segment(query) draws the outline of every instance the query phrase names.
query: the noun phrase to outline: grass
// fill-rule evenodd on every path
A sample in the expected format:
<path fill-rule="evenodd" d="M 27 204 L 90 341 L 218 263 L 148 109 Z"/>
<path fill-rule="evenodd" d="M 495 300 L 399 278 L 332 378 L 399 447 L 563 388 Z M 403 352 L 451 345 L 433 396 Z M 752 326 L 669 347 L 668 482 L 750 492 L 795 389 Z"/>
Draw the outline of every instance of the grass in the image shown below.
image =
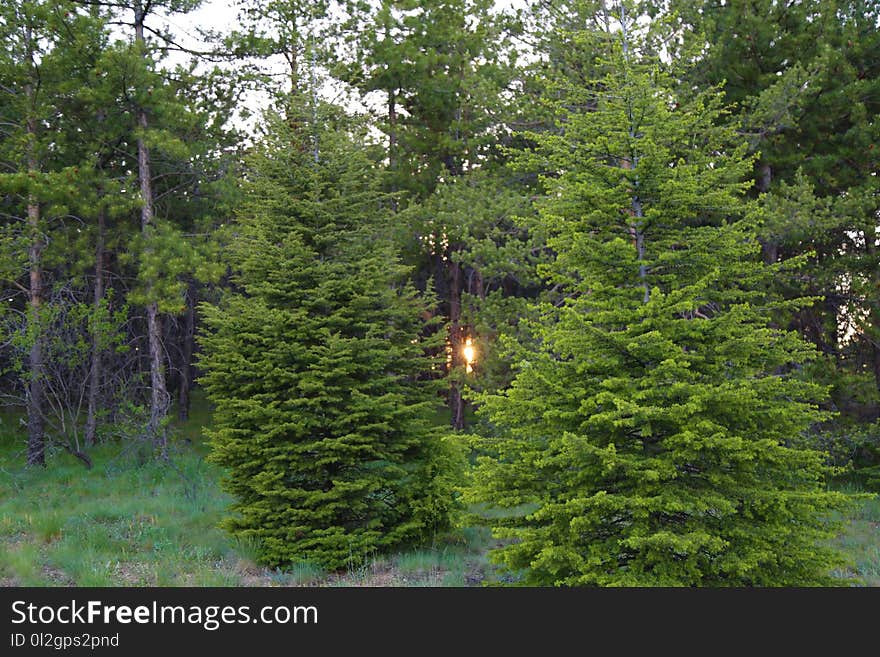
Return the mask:
<path fill-rule="evenodd" d="M 206 404 L 196 404 L 188 422 L 173 428 L 171 450 L 173 467 L 138 459 L 136 452 L 105 444 L 89 451 L 95 467 L 87 471 L 79 460 L 60 450 L 50 453 L 48 468 L 24 468 L 25 446 L 19 418 L 8 414 L 0 416 L 0 585 L 45 586 L 296 586 L 406 586 L 477 585 L 492 575 L 484 554 L 490 542 L 488 532 L 458 531 L 436 539 L 435 544 L 421 550 L 371 559 L 367 564 L 343 573 L 327 573 L 308 563 L 296 564 L 282 572 L 257 566 L 255 546 L 232 538 L 217 527 L 231 499 L 219 488 L 220 470 L 203 459 L 208 450 L 200 430 L 210 418 Z"/>
<path fill-rule="evenodd" d="M 0 416 L 0 585 L 45 586 L 470 586 L 511 581 L 511 575 L 501 575 L 487 558 L 488 549 L 497 544 L 485 526 L 464 527 L 435 538 L 433 543 L 420 549 L 374 558 L 345 572 L 329 573 L 307 562 L 282 570 L 264 568 L 255 563 L 256 545 L 234 539 L 216 527 L 231 499 L 219 489 L 220 469 L 204 460 L 207 449 L 199 429 L 210 420 L 206 405 L 196 405 L 188 422 L 173 429 L 172 466 L 140 461 L 132 451 L 107 444 L 89 451 L 95 466 L 87 471 L 81 462 L 61 450 L 51 454 L 49 468 L 24 468 L 23 430 L 15 416 Z M 838 576 L 866 586 L 880 586 L 880 498 L 862 500 L 837 543 L 853 564 Z M 474 509 L 487 520 L 498 515 L 496 510 Z M 533 509 L 524 507 L 506 512 L 526 514 Z"/>
<path fill-rule="evenodd" d="M 845 570 L 838 573 L 841 577 L 853 580 L 864 586 L 880 587 L 880 495 L 869 499 L 860 501 L 854 513 L 850 516 L 845 532 L 837 539 L 836 544 L 849 558 L 851 565 Z"/>

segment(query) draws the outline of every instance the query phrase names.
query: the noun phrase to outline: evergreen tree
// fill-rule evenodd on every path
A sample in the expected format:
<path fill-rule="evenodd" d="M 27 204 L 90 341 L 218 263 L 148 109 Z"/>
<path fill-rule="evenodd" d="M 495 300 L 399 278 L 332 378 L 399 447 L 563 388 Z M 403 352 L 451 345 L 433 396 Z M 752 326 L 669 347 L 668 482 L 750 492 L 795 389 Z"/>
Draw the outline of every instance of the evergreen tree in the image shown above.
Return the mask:
<path fill-rule="evenodd" d="M 240 212 L 230 250 L 236 288 L 216 306 L 204 306 L 206 330 L 201 338 L 205 387 L 216 408 L 211 436 L 214 461 L 228 467 L 227 489 L 235 496 L 234 514 L 224 524 L 235 535 L 258 539 L 262 561 L 273 566 L 307 560 L 331 569 L 359 563 L 372 553 L 424 539 L 448 525 L 452 504 L 453 455 L 433 421 L 440 399 L 426 351 L 433 346 L 425 331 L 424 303 L 405 281 L 407 271 L 397 262 L 383 214 L 376 167 L 341 129 L 321 129 L 319 159 L 312 153 L 313 126 L 278 119 L 271 124 L 271 133 L 249 163 L 246 201 Z M 326 126 L 335 120 L 329 116 L 320 117 Z"/>
<path fill-rule="evenodd" d="M 843 422 L 880 417 L 880 353 L 876 338 L 880 320 L 875 239 L 878 205 L 877 155 L 880 70 L 880 6 L 872 0 L 808 0 L 796 3 L 762 0 L 755 2 L 671 2 L 684 52 L 698 52 L 684 83 L 690 88 L 721 84 L 729 100 L 734 102 L 742 131 L 757 153 L 752 194 L 764 194 L 769 216 L 760 234 L 764 257 L 771 262 L 809 254 L 810 260 L 798 276 L 773 281 L 778 292 L 792 298 L 804 295 L 823 297 L 820 303 L 780 316 L 779 321 L 796 329 L 825 355 L 813 368 L 815 375 L 833 384 L 831 399 Z"/>
<path fill-rule="evenodd" d="M 471 207 L 462 215 L 442 207 L 465 202 L 469 190 L 482 185 L 475 180 L 440 191 L 444 184 L 470 177 L 497 154 L 498 135 L 503 133 L 504 107 L 516 52 L 510 45 L 508 17 L 495 11 L 490 0 L 381 0 L 374 9 L 350 8 L 354 19 L 368 26 L 359 36 L 354 55 L 336 69 L 341 77 L 359 90 L 370 105 L 378 94 L 381 98 L 379 127 L 387 137 L 387 164 L 385 176 L 393 210 L 407 211 L 399 217 L 406 263 L 415 263 L 418 285 L 434 288 L 438 301 L 437 314 L 446 318 L 449 386 L 447 399 L 453 428 L 464 428 L 464 402 L 459 377 L 466 371 L 464 348 L 474 329 L 463 316 L 467 293 L 478 294 L 484 277 L 462 253 L 469 246 L 463 240 L 497 222 L 491 207 Z M 430 198 L 438 190 L 440 198 Z M 462 192 L 460 202 L 453 198 Z"/>
<path fill-rule="evenodd" d="M 3 345 L 27 353 L 25 367 L 14 352 L 5 364 L 20 375 L 28 421 L 27 463 L 45 465 L 47 398 L 47 337 L 44 332 L 53 281 L 46 261 L 58 256 L 59 246 L 51 243 L 80 201 L 78 194 L 92 184 L 92 157 L 83 151 L 76 118 L 70 111 L 70 102 L 80 97 L 80 89 L 86 85 L 103 42 L 104 26 L 98 16 L 85 14 L 75 3 L 58 0 L 14 1 L 0 8 L 0 39 L 5 44 L 0 54 L 0 164 L 0 214 L 4 222 L 0 244 L 0 280 L 9 288 L 2 314 L 6 329 L 13 325 L 12 335 L 4 334 Z M 21 292 L 26 299 L 23 309 L 17 298 Z"/>
<path fill-rule="evenodd" d="M 724 111 L 715 88 L 679 104 L 648 33 L 642 35 L 632 3 L 623 2 L 606 14 L 603 31 L 576 30 L 570 37 L 582 48 L 588 43 L 603 75 L 587 85 L 565 77 L 550 84 L 559 132 L 529 135 L 539 147 L 523 156 L 527 166 L 543 163 L 548 193 L 539 210 L 555 259 L 543 272 L 560 293 L 559 301 L 538 306 L 542 318 L 532 326 L 540 347 L 517 353 L 517 375 L 507 392 L 478 397 L 491 429 L 475 441 L 482 452 L 469 494 L 470 501 L 510 510 L 494 524 L 498 535 L 512 540 L 493 556 L 512 570 L 525 569 L 524 583 L 548 585 L 811 585 L 829 582 L 835 554 L 821 543 L 834 533 L 829 511 L 843 505 L 845 497 L 825 490 L 821 455 L 789 445 L 819 417 L 815 404 L 824 389 L 791 373 L 814 352 L 794 334 L 771 326 L 771 313 L 781 305 L 762 291 L 779 267 L 762 264 L 756 254 L 756 218 L 743 199 L 751 163 L 742 139 L 721 124 Z"/>
<path fill-rule="evenodd" d="M 194 273 L 205 278 L 214 275 L 199 240 L 190 238 L 193 211 L 188 202 L 195 197 L 197 206 L 208 157 L 217 157 L 219 144 L 206 145 L 202 138 L 217 128 L 218 112 L 222 123 L 229 99 L 224 99 L 211 111 L 194 92 L 196 88 L 191 72 L 181 65 L 172 72 L 162 67 L 175 40 L 169 32 L 150 25 L 158 14 L 173 15 L 185 14 L 199 7 L 200 0 L 121 0 L 112 4 L 112 23 L 131 27 L 131 42 L 106 58 L 113 64 L 107 74 L 117 81 L 117 103 L 129 117 L 129 133 L 124 141 L 127 170 L 136 173 L 136 186 L 127 187 L 133 195 L 137 193 L 139 234 L 132 237 L 123 256 L 124 265 L 134 264 L 136 278 L 128 294 L 128 301 L 145 310 L 144 353 L 149 376 L 149 409 L 144 433 L 158 457 L 168 457 L 167 418 L 171 403 L 168 381 L 168 350 L 165 341 L 163 315 L 185 313 L 187 288 Z"/>

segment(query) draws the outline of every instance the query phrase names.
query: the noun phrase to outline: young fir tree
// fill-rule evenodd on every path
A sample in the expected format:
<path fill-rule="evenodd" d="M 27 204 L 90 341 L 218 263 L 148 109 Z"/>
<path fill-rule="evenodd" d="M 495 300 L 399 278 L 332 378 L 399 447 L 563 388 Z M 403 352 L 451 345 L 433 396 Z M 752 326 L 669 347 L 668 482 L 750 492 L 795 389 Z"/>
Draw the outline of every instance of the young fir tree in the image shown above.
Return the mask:
<path fill-rule="evenodd" d="M 544 274 L 563 293 L 559 303 L 541 306 L 542 320 L 533 327 L 541 348 L 520 353 L 516 378 L 504 394 L 481 396 L 482 411 L 495 431 L 476 440 L 482 451 L 469 499 L 495 507 L 527 509 L 498 519 L 494 531 L 513 541 L 493 553 L 508 568 L 524 571 L 524 583 L 547 585 L 811 585 L 829 582 L 835 554 L 821 543 L 834 532 L 828 513 L 844 503 L 844 497 L 825 490 L 821 454 L 792 448 L 786 443 L 817 419 L 814 401 L 824 390 L 789 374 L 793 365 L 809 359 L 814 351 L 792 333 L 773 328 L 768 318 L 775 303 L 758 291 L 778 267 L 760 264 L 755 224 L 742 197 L 751 163 L 731 131 L 719 126 L 724 111 L 715 89 L 709 89 L 686 105 L 677 105 L 659 63 L 646 56 L 650 43 L 635 38 L 636 23 L 622 11 L 606 20 L 606 30 L 571 34 L 580 45 L 590 41 L 604 74 L 591 85 L 558 82 L 555 104 L 560 132 L 531 135 L 539 147 L 530 155 L 552 171 L 540 217 L 557 257 Z"/>
<path fill-rule="evenodd" d="M 304 560 L 332 569 L 358 563 L 371 554 L 427 538 L 448 525 L 453 501 L 452 454 L 433 420 L 440 402 L 424 335 L 423 303 L 405 280 L 406 272 L 397 262 L 383 217 L 376 167 L 343 131 L 322 130 L 316 159 L 311 127 L 279 120 L 272 124 L 272 133 L 251 160 L 245 202 L 234 228 L 231 257 L 237 289 L 216 306 L 203 305 L 206 333 L 201 337 L 203 384 L 216 408 L 212 431 L 213 460 L 228 468 L 226 487 L 236 498 L 233 515 L 224 524 L 234 535 L 258 539 L 262 561 L 273 566 Z"/>

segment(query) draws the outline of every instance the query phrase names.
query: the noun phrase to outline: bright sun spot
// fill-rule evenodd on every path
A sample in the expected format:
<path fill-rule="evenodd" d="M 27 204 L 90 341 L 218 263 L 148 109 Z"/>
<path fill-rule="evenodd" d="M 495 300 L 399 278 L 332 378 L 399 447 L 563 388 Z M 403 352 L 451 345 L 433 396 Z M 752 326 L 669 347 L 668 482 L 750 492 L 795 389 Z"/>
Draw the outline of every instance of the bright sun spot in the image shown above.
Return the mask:
<path fill-rule="evenodd" d="M 473 371 L 472 364 L 474 363 L 476 356 L 476 351 L 471 338 L 468 337 L 463 348 L 463 354 L 466 364 L 466 371 L 469 373 Z"/>

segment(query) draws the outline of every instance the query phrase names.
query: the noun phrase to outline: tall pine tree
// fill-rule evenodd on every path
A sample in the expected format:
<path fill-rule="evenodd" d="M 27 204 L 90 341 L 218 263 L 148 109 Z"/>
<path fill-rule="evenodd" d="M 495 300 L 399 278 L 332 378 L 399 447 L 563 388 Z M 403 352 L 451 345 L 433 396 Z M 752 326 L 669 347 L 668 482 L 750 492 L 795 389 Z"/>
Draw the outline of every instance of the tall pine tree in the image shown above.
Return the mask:
<path fill-rule="evenodd" d="M 53 280 L 52 261 L 66 256 L 61 229 L 85 204 L 82 192 L 94 186 L 92 174 L 94 159 L 82 149 L 82 131 L 73 106 L 81 100 L 103 40 L 104 25 L 98 16 L 86 14 L 75 3 L 56 0 L 7 2 L 0 10 L 0 85 L 0 236 L 0 284 L 6 293 L 0 318 L 3 324 L 4 369 L 8 366 L 17 374 L 27 415 L 28 438 L 27 463 L 44 466 L 47 438 L 51 438 L 51 427 L 47 427 L 47 369 L 53 365 L 48 359 L 46 325 L 53 288 L 58 281 Z"/>
<path fill-rule="evenodd" d="M 880 317 L 878 296 L 876 231 L 878 207 L 877 142 L 880 137 L 878 80 L 880 76 L 880 5 L 872 0 L 807 0 L 796 3 L 762 0 L 754 2 L 671 2 L 678 38 L 684 52 L 699 53 L 684 82 L 689 88 L 721 84 L 729 100 L 737 104 L 736 112 L 754 149 L 760 153 L 755 165 L 753 194 L 764 194 L 769 214 L 761 234 L 764 256 L 769 262 L 810 254 L 810 261 L 796 277 L 782 277 L 774 283 L 779 293 L 792 297 L 806 295 L 823 297 L 821 302 L 779 318 L 816 345 L 825 357 L 813 367 L 815 374 L 833 384 L 830 403 L 841 412 L 840 424 L 880 417 L 880 348 L 877 339 Z"/>
<path fill-rule="evenodd" d="M 480 184 L 482 171 L 495 156 L 498 137 L 503 131 L 504 107 L 516 54 L 508 39 L 509 17 L 495 11 L 489 0 L 384 0 L 366 14 L 352 9 L 354 17 L 366 26 L 357 43 L 356 54 L 340 70 L 341 76 L 361 92 L 369 105 L 379 94 L 383 117 L 377 125 L 387 137 L 387 164 L 385 175 L 393 209 L 405 210 L 398 221 L 406 248 L 406 261 L 415 263 L 418 286 L 433 287 L 438 299 L 437 314 L 447 318 L 448 404 L 453 428 L 462 429 L 465 424 L 465 409 L 460 380 L 466 369 L 464 347 L 474 331 L 466 318 L 467 294 L 482 296 L 483 277 L 474 260 L 464 254 L 474 234 L 482 234 L 498 221 L 486 204 L 468 207 L 466 213 L 450 212 L 450 205 L 465 205 L 470 189 Z M 498 196 L 509 196 L 508 189 Z"/>

